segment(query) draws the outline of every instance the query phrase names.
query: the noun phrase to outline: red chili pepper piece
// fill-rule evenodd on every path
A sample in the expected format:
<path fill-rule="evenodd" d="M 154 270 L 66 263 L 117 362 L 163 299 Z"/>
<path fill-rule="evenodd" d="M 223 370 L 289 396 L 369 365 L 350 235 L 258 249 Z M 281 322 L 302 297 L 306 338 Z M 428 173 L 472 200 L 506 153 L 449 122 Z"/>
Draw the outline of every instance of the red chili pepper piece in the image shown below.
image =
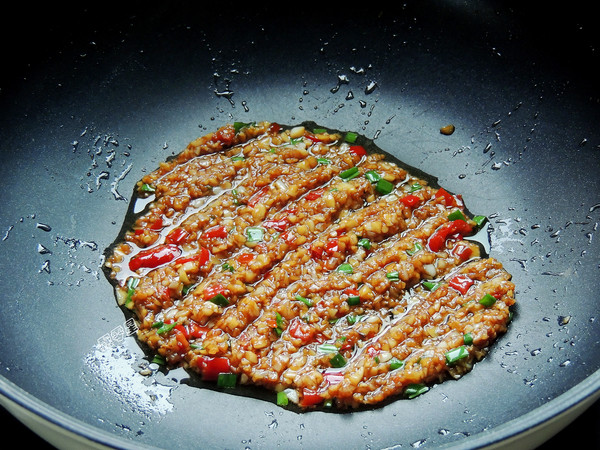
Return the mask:
<path fill-rule="evenodd" d="M 185 241 L 189 234 L 184 228 L 178 227 L 171 230 L 167 236 L 166 235 L 165 241 L 166 243 L 179 245 Z"/>
<path fill-rule="evenodd" d="M 242 264 L 247 264 L 251 262 L 255 257 L 252 253 L 242 253 L 236 258 L 239 263 Z"/>
<path fill-rule="evenodd" d="M 266 196 L 269 190 L 269 185 L 265 186 L 255 194 L 252 196 L 248 202 L 248 206 L 254 207 L 257 204 Z"/>
<path fill-rule="evenodd" d="M 428 247 L 434 252 L 438 252 L 442 250 L 448 237 L 456 234 L 465 235 L 472 231 L 472 227 L 465 221 L 460 219 L 444 223 L 440 228 L 439 227 L 436 231 L 428 240 Z"/>
<path fill-rule="evenodd" d="M 232 125 L 228 125 L 218 130 L 215 134 L 215 138 L 219 141 L 225 146 L 230 146 L 234 143 L 235 139 L 235 129 Z"/>
<path fill-rule="evenodd" d="M 155 268 L 171 261 L 181 254 L 181 249 L 175 245 L 169 244 L 162 244 L 155 247 L 140 251 L 135 257 L 130 260 L 129 265 L 130 270 L 135 271 L 141 268 Z"/>
<path fill-rule="evenodd" d="M 202 237 L 207 239 L 218 238 L 226 238 L 228 234 L 227 228 L 224 226 L 216 226 L 206 230 L 202 235 Z"/>
<path fill-rule="evenodd" d="M 305 343 L 310 342 L 313 338 L 315 331 L 315 329 L 308 324 L 302 321 L 300 318 L 296 317 L 291 322 L 288 328 L 289 333 L 293 338 L 299 339 Z"/>
<path fill-rule="evenodd" d="M 210 286 L 204 289 L 203 294 L 203 299 L 208 300 L 214 297 L 219 294 L 226 296 L 227 292 L 227 291 L 221 284 L 217 283 L 215 284 Z"/>
<path fill-rule="evenodd" d="M 188 262 L 194 261 L 198 261 L 199 265 L 203 266 L 209 261 L 210 257 L 210 253 L 208 249 L 201 247 L 198 253 L 194 255 L 190 256 L 183 257 L 176 260 L 176 264 L 184 264 Z"/>
<path fill-rule="evenodd" d="M 449 282 L 449 286 L 461 293 L 464 296 L 468 290 L 474 283 L 472 279 L 466 275 L 460 275 L 453 277 Z"/>
<path fill-rule="evenodd" d="M 330 255 L 338 251 L 339 247 L 339 242 L 337 238 L 330 238 L 325 245 L 325 251 Z"/>
<path fill-rule="evenodd" d="M 205 356 L 198 358 L 197 364 L 202 374 L 202 378 L 205 380 L 212 381 L 217 380 L 219 373 L 231 373 L 231 368 L 229 360 L 225 357 L 209 357 Z"/>
<path fill-rule="evenodd" d="M 409 194 L 399 199 L 401 202 L 408 207 L 413 208 L 421 203 L 421 198 L 417 196 L 412 194 Z"/>
<path fill-rule="evenodd" d="M 308 133 L 303 136 L 307 138 L 314 143 L 322 142 L 323 140 L 316 136 L 312 134 Z"/>
<path fill-rule="evenodd" d="M 268 129 L 269 132 L 275 134 L 279 132 L 282 126 L 277 123 L 271 123 L 271 124 Z"/>
<path fill-rule="evenodd" d="M 188 333 L 189 337 L 190 337 L 198 339 L 198 338 L 203 339 L 206 335 L 209 330 L 209 328 L 205 326 L 202 326 L 192 321 L 187 325 Z"/>
<path fill-rule="evenodd" d="M 321 403 L 324 399 L 319 393 L 313 390 L 306 388 L 302 388 L 302 398 L 300 401 L 300 406 L 305 407 L 309 406 L 313 406 Z"/>
<path fill-rule="evenodd" d="M 455 197 L 453 196 L 444 189 L 442 188 L 441 188 L 436 192 L 435 197 L 438 198 L 442 198 L 446 206 L 448 207 L 457 205 Z"/>
<path fill-rule="evenodd" d="M 289 220 L 286 218 L 281 218 L 283 219 L 275 220 L 267 220 L 262 223 L 263 227 L 281 232 L 286 231 L 290 224 Z"/>
<path fill-rule="evenodd" d="M 305 198 L 310 201 L 316 200 L 317 199 L 321 197 L 325 191 L 325 189 L 323 188 L 318 188 L 320 189 L 316 189 L 306 194 Z"/>
<path fill-rule="evenodd" d="M 464 261 L 468 260 L 471 256 L 473 252 L 472 248 L 468 246 L 463 244 L 459 244 L 453 248 L 452 253 L 453 254 L 458 257 L 463 261 Z"/>
<path fill-rule="evenodd" d="M 359 156 L 366 156 L 367 154 L 366 150 L 362 146 L 358 145 L 354 145 L 350 146 L 350 151 L 356 155 Z"/>
<path fill-rule="evenodd" d="M 342 381 L 344 377 L 342 373 L 343 372 L 326 372 L 322 374 L 325 379 L 329 384 L 330 385 L 334 385 L 338 384 Z"/>

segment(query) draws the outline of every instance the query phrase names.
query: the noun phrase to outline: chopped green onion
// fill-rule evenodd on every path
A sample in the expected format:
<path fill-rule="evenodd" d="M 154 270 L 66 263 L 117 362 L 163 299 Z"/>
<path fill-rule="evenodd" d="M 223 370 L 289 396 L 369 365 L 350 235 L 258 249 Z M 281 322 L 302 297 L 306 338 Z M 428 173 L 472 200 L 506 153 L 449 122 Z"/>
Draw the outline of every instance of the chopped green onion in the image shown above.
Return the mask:
<path fill-rule="evenodd" d="M 346 274 L 351 274 L 353 273 L 353 269 L 350 263 L 343 263 L 335 270 Z"/>
<path fill-rule="evenodd" d="M 277 405 L 280 406 L 287 406 L 289 401 L 288 397 L 285 391 L 281 391 L 277 393 L 276 402 Z"/>
<path fill-rule="evenodd" d="M 399 272 L 397 271 L 392 271 L 394 272 L 389 272 L 386 274 L 386 278 L 391 281 L 399 281 Z"/>
<path fill-rule="evenodd" d="M 418 252 L 418 251 L 422 250 L 422 247 L 420 243 L 414 243 L 413 249 L 411 250 L 407 250 L 406 253 L 411 256 Z"/>
<path fill-rule="evenodd" d="M 316 128 L 312 130 L 314 134 L 320 134 L 325 133 L 328 131 L 324 128 Z"/>
<path fill-rule="evenodd" d="M 145 183 L 139 189 L 143 192 L 155 192 L 155 187 L 149 184 Z"/>
<path fill-rule="evenodd" d="M 236 134 L 242 129 L 255 123 L 253 122 L 246 123 L 242 122 L 234 122 L 233 127 L 234 125 L 234 130 Z"/>
<path fill-rule="evenodd" d="M 369 250 L 371 247 L 371 243 L 369 239 L 367 238 L 361 238 L 358 242 L 358 246 L 362 247 L 367 250 Z"/>
<path fill-rule="evenodd" d="M 192 284 L 187 284 L 189 285 L 184 285 L 182 289 L 182 293 L 184 296 L 188 294 L 191 289 L 192 289 L 194 285 Z"/>
<path fill-rule="evenodd" d="M 359 320 L 360 316 L 350 315 L 346 316 L 346 317 L 348 325 L 353 325 Z"/>
<path fill-rule="evenodd" d="M 370 170 L 365 173 L 365 178 L 372 183 L 377 183 L 380 179 L 381 181 L 381 175 L 375 171 L 374 170 Z"/>
<path fill-rule="evenodd" d="M 427 281 L 425 281 L 422 283 L 425 288 L 430 291 L 433 292 L 440 286 L 440 283 L 431 282 Z"/>
<path fill-rule="evenodd" d="M 311 307 L 312 305 L 312 301 L 298 294 L 298 295 L 295 296 L 295 299 L 304 303 L 306 306 Z"/>
<path fill-rule="evenodd" d="M 223 271 L 227 271 L 234 272 L 235 271 L 234 267 L 230 264 L 228 263 L 224 263 L 221 267 L 221 268 Z"/>
<path fill-rule="evenodd" d="M 473 337 L 471 333 L 470 332 L 465 334 L 464 333 L 463 340 L 465 345 L 472 345 L 473 343 Z"/>
<path fill-rule="evenodd" d="M 317 158 L 317 162 L 320 164 L 324 165 L 328 165 L 332 162 L 329 159 L 325 158 Z"/>
<path fill-rule="evenodd" d="M 283 328 L 284 326 L 284 322 L 282 317 L 279 312 L 276 312 L 276 323 L 279 328 Z"/>
<path fill-rule="evenodd" d="M 410 188 L 410 193 L 412 193 L 423 188 L 422 187 L 419 183 L 414 183 Z"/>
<path fill-rule="evenodd" d="M 163 356 L 157 354 L 157 355 L 154 356 L 151 362 L 152 363 L 153 363 L 161 365 L 165 365 L 166 363 L 166 361 Z"/>
<path fill-rule="evenodd" d="M 400 360 L 397 358 L 393 357 L 389 362 L 390 366 L 390 370 L 396 370 L 403 367 L 404 365 L 404 361 Z"/>
<path fill-rule="evenodd" d="M 333 405 L 333 399 L 325 399 L 323 402 L 323 407 L 327 408 L 331 408 Z"/>
<path fill-rule="evenodd" d="M 455 363 L 461 359 L 465 358 L 469 356 L 469 353 L 465 346 L 461 346 L 459 347 L 451 350 L 445 353 L 446 361 L 448 365 L 454 364 Z"/>
<path fill-rule="evenodd" d="M 336 353 L 338 352 L 338 348 L 335 345 L 331 344 L 322 344 L 317 347 L 318 351 L 319 351 L 323 353 Z"/>
<path fill-rule="evenodd" d="M 354 166 L 354 167 L 348 169 L 340 173 L 339 176 L 346 181 L 350 180 L 358 176 L 359 175 L 359 171 L 358 167 Z"/>
<path fill-rule="evenodd" d="M 290 140 L 290 144 L 295 145 L 303 142 L 303 137 L 298 137 L 296 138 L 291 138 Z"/>
<path fill-rule="evenodd" d="M 250 243 L 258 242 L 262 241 L 264 235 L 264 231 L 262 228 L 258 227 L 247 227 L 246 230 L 246 234 L 247 242 L 252 242 Z"/>
<path fill-rule="evenodd" d="M 242 161 L 246 159 L 242 156 L 235 156 L 230 158 L 232 162 L 233 161 Z"/>
<path fill-rule="evenodd" d="M 174 323 L 168 324 L 164 324 L 158 328 L 157 333 L 159 334 L 163 334 L 167 333 L 173 329 L 177 324 L 175 321 Z"/>
<path fill-rule="evenodd" d="M 346 360 L 343 355 L 339 354 L 341 353 L 337 353 L 330 359 L 330 363 L 332 367 L 336 368 L 340 368 L 346 365 Z"/>
<path fill-rule="evenodd" d="M 424 385 L 419 383 L 414 383 L 416 384 L 412 384 L 408 385 L 405 391 L 405 395 L 410 399 L 412 399 L 428 391 L 429 389 L 428 387 Z"/>
<path fill-rule="evenodd" d="M 474 216 L 472 220 L 479 226 L 483 225 L 487 219 L 487 217 L 482 215 L 476 215 L 478 216 Z"/>
<path fill-rule="evenodd" d="M 134 277 L 130 277 L 127 281 L 127 286 L 128 288 L 127 295 L 125 303 L 126 306 L 130 305 L 132 301 L 132 297 L 135 291 L 135 289 L 139 283 L 139 278 Z"/>
<path fill-rule="evenodd" d="M 394 184 L 387 180 L 382 178 L 377 182 L 376 186 L 376 190 L 379 194 L 383 195 L 387 195 L 393 191 L 395 187 Z"/>
<path fill-rule="evenodd" d="M 223 294 L 219 293 L 209 299 L 209 301 L 219 306 L 224 306 L 222 307 L 229 305 L 229 301 L 228 300 Z"/>
<path fill-rule="evenodd" d="M 233 373 L 219 373 L 217 379 L 217 386 L 223 388 L 233 388 L 236 386 L 237 380 L 237 375 Z"/>
<path fill-rule="evenodd" d="M 484 306 L 489 307 L 493 305 L 496 301 L 496 298 L 489 294 L 485 294 L 478 302 Z"/>
<path fill-rule="evenodd" d="M 349 143 L 355 143 L 358 136 L 358 134 L 354 132 L 347 132 L 345 136 L 345 141 Z"/>
<path fill-rule="evenodd" d="M 455 210 L 448 215 L 448 219 L 451 221 L 458 220 L 467 220 L 463 213 L 459 210 L 457 210 L 459 209 Z"/>
<path fill-rule="evenodd" d="M 355 306 L 360 304 L 360 296 L 356 295 L 352 295 L 354 296 L 349 296 L 347 299 L 347 304 L 350 306 Z"/>

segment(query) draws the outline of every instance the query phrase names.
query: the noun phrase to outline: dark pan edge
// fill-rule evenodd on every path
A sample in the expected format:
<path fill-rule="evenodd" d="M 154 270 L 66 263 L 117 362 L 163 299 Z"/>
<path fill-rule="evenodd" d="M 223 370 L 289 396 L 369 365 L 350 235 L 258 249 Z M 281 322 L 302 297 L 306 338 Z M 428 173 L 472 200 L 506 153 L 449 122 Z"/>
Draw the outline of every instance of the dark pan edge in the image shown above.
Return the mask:
<path fill-rule="evenodd" d="M 498 427 L 472 436 L 439 448 L 464 449 L 484 448 L 496 450 L 512 448 L 516 445 L 522 449 L 530 449 L 542 444 L 564 428 L 600 398 L 600 369 L 581 382 L 559 396 L 530 412 Z M 157 448 L 119 438 L 107 432 L 98 429 L 89 424 L 81 422 L 36 399 L 0 375 L 0 403 L 14 415 L 14 411 L 10 404 L 11 402 L 18 408 L 22 408 L 26 414 L 31 414 L 42 420 L 44 427 L 59 428 L 66 439 L 75 440 L 86 440 L 100 448 L 137 449 L 141 448 L 151 450 Z M 45 438 L 36 428 L 36 433 Z"/>

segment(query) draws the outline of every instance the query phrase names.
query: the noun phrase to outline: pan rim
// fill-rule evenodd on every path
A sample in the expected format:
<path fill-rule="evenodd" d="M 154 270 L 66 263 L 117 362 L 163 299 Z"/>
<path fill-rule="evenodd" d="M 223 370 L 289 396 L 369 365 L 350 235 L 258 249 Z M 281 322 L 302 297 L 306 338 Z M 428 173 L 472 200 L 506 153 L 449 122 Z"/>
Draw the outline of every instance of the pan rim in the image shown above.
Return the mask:
<path fill-rule="evenodd" d="M 490 448 L 496 449 L 505 448 L 537 433 L 536 445 L 541 444 L 565 427 L 595 401 L 600 399 L 600 368 L 583 380 L 555 398 L 527 413 L 491 429 L 483 431 L 459 441 L 446 444 L 439 447 L 455 449 Z M 32 415 L 43 422 L 48 426 L 57 427 L 64 432 L 98 445 L 124 449 L 159 449 L 155 447 L 121 438 L 77 419 L 45 403 L 4 377 L 0 374 L 0 404 L 6 407 L 9 412 L 14 415 L 13 406 L 22 409 L 25 414 Z M 539 441 L 539 433 L 566 417 L 561 426 L 553 429 L 546 438 Z"/>

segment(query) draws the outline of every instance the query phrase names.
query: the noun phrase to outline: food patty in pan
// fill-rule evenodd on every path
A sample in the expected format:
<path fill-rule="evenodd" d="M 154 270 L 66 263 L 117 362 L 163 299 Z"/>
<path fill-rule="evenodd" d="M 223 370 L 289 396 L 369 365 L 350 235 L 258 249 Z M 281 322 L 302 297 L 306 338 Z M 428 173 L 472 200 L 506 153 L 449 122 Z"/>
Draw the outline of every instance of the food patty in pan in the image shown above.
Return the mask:
<path fill-rule="evenodd" d="M 302 407 L 353 407 L 376 404 L 399 395 L 413 397 L 426 391 L 430 384 L 467 373 L 509 323 L 515 288 L 502 264 L 484 253 L 477 241 L 467 239 L 480 229 L 486 218 L 469 214 L 460 195 L 454 195 L 368 146 L 363 136 L 320 128 L 308 123 L 292 127 L 265 122 L 230 124 L 189 144 L 186 149 L 138 181 L 134 202 L 117 242 L 108 250 L 105 269 L 116 290 L 117 300 L 136 315 L 138 336 L 168 367 L 183 366 L 227 389 L 239 383 L 259 385 L 275 391 L 278 404 L 295 403 Z"/>

